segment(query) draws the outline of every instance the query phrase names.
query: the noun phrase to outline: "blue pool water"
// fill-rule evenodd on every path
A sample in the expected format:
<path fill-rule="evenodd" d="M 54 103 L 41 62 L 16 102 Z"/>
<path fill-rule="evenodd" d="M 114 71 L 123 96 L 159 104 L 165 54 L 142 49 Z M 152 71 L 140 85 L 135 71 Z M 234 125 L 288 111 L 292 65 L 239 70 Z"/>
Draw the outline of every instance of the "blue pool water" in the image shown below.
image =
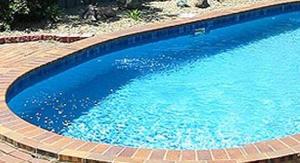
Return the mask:
<path fill-rule="evenodd" d="M 244 144 L 280 137 L 300 132 L 300 11 L 277 16 L 264 18 L 236 25 L 216 29 L 202 35 L 187 35 L 137 46 L 113 52 L 96 58 L 71 68 L 37 83 L 26 89 L 11 99 L 9 105 L 15 113 L 27 121 L 48 130 L 67 136 L 87 141 L 107 143 L 123 146 L 160 148 L 169 149 L 208 149 L 240 146 Z"/>

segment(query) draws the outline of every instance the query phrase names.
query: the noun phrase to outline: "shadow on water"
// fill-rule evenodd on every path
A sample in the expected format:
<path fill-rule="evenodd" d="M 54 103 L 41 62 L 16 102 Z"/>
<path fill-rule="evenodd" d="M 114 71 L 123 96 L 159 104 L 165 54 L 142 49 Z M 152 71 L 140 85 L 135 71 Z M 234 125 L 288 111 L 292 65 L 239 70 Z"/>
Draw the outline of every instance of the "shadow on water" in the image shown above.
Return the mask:
<path fill-rule="evenodd" d="M 194 36 L 188 35 L 150 43 L 118 51 L 94 59 L 67 70 L 38 83 L 12 98 L 9 104 L 13 111 L 25 120 L 30 122 L 45 129 L 54 131 L 59 133 L 69 125 L 72 121 L 85 114 L 93 107 L 118 90 L 130 82 L 148 74 L 159 73 L 186 65 L 187 64 L 227 51 L 240 47 L 248 45 L 255 41 L 278 35 L 285 32 L 292 31 L 299 28 L 300 24 L 299 13 L 292 13 L 274 17 L 270 17 L 249 22 L 213 30 L 206 34 Z"/>

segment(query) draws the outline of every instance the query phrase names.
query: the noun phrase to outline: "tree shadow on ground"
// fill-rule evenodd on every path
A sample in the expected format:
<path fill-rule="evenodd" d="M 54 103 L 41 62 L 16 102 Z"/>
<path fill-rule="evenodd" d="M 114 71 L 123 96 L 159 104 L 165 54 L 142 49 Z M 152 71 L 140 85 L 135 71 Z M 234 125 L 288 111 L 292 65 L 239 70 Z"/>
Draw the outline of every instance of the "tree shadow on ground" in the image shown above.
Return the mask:
<path fill-rule="evenodd" d="M 109 1 L 102 3 L 98 3 L 98 7 L 110 7 L 116 10 L 116 16 L 112 18 L 106 19 L 100 19 L 96 21 L 85 20 L 81 17 L 87 6 L 88 5 L 84 5 L 62 10 L 61 19 L 59 22 L 55 23 L 46 20 L 42 21 L 22 21 L 14 26 L 13 28 L 15 31 L 30 32 L 36 32 L 42 30 L 48 30 L 55 29 L 61 25 L 67 26 L 71 28 L 73 27 L 77 27 L 82 25 L 99 26 L 103 23 L 111 23 L 119 21 L 124 18 L 128 18 L 127 13 L 131 10 L 121 9 L 119 8 L 115 1 Z M 174 18 L 179 15 L 175 15 L 164 13 L 162 9 L 151 5 L 151 2 L 156 1 L 167 1 L 165 0 L 146 0 L 139 9 L 143 15 L 141 17 L 142 21 L 149 23 L 150 22 L 158 21 L 162 19 L 169 18 Z"/>
<path fill-rule="evenodd" d="M 155 7 L 150 5 L 150 3 L 145 3 L 147 4 L 144 4 L 141 10 L 142 12 L 142 17 L 143 21 L 148 22 L 158 21 L 165 18 L 174 18 L 178 16 L 179 15 L 173 14 L 171 14 L 163 13 L 163 10 L 160 8 Z"/>
<path fill-rule="evenodd" d="M 100 7 L 110 7 L 116 10 L 116 17 L 108 19 L 101 19 L 95 22 L 90 21 L 81 19 L 81 16 L 87 6 L 82 6 L 67 10 L 65 13 L 63 22 L 74 26 L 85 24 L 94 25 L 96 26 L 104 22 L 109 23 L 115 22 L 118 21 L 123 18 L 127 18 L 127 14 L 130 10 L 126 9 L 122 9 L 114 2 L 109 2 L 107 3 L 102 3 L 97 5 Z M 163 13 L 163 9 L 155 7 L 151 5 L 151 1 L 164 1 L 166 0 L 149 0 L 144 2 L 138 10 L 140 10 L 142 14 L 141 19 L 146 22 L 158 21 L 167 17 L 169 18 L 173 18 L 179 15 Z"/>

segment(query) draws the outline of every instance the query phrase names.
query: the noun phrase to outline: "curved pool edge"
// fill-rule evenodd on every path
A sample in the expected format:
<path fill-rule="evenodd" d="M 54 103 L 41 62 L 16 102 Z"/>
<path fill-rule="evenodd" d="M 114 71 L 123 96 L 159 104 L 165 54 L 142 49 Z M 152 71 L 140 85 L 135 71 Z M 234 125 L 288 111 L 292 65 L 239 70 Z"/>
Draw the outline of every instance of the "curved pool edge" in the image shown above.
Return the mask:
<path fill-rule="evenodd" d="M 271 1 L 267 4 L 259 3 L 209 12 L 207 14 L 198 16 L 191 19 L 180 19 L 169 22 L 149 25 L 118 32 L 97 37 L 90 38 L 54 49 L 50 51 L 42 50 L 38 52 L 38 57 L 25 60 L 23 66 L 11 66 L 19 63 L 15 60 L 11 60 L 9 64 L 4 61 L 0 61 L 0 73 L 4 67 L 6 71 L 0 74 L 0 139 L 24 149 L 57 158 L 63 161 L 82 162 L 96 161 L 111 162 L 153 162 L 204 161 L 215 161 L 244 162 L 275 159 L 273 160 L 292 159 L 297 159 L 297 156 L 300 151 L 300 134 L 288 136 L 280 139 L 265 141 L 246 145 L 239 148 L 234 148 L 210 150 L 169 150 L 149 149 L 124 147 L 86 142 L 79 140 L 69 138 L 44 130 L 24 121 L 13 113 L 6 104 L 6 96 L 8 91 L 15 81 L 25 76 L 33 70 L 80 51 L 107 41 L 134 34 L 147 32 L 151 31 L 200 21 L 244 12 L 267 7 L 282 4 L 300 2 L 293 0 L 278 0 Z"/>

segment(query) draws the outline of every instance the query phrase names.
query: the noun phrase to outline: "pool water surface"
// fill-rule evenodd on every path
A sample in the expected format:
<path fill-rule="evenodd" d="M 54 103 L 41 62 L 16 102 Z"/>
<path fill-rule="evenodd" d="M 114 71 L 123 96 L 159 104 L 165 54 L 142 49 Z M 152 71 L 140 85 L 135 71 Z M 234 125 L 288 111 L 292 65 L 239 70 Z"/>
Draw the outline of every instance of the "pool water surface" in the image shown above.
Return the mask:
<path fill-rule="evenodd" d="M 294 12 L 260 19 L 212 30 L 200 35 L 186 35 L 145 44 L 113 52 L 98 57 L 43 80 L 22 91 L 9 101 L 10 108 L 23 119 L 38 126 L 62 135 L 87 141 L 106 143 L 122 146 L 168 149 L 209 149 L 235 147 L 264 140 L 273 139 L 293 134 L 300 133 L 300 12 Z"/>

